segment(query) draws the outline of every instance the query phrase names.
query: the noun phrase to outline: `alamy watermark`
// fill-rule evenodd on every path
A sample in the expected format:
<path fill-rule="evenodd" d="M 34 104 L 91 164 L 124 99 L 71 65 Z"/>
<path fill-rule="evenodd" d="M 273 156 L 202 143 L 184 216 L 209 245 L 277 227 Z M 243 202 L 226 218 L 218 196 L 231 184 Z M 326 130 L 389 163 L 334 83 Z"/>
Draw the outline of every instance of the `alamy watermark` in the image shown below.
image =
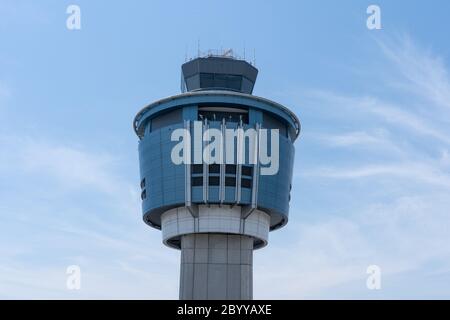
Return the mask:
<path fill-rule="evenodd" d="M 79 6 L 77 5 L 69 5 L 66 10 L 66 13 L 69 15 L 66 21 L 66 26 L 68 30 L 80 30 L 81 28 L 81 10 Z"/>
<path fill-rule="evenodd" d="M 380 290 L 381 288 L 381 268 L 377 265 L 371 265 L 367 267 L 366 272 L 369 275 L 366 281 L 366 283 L 367 289 L 372 290 Z"/>
<path fill-rule="evenodd" d="M 173 131 L 171 135 L 171 141 L 179 141 L 172 149 L 171 156 L 172 162 L 177 165 L 186 164 L 244 164 L 259 165 L 261 175 L 277 175 L 279 168 L 279 130 L 275 129 L 247 128 L 249 129 L 237 128 L 235 129 L 227 128 L 223 130 L 214 128 L 210 128 L 204 129 L 202 121 L 193 121 L 193 138 L 191 135 L 191 130 L 179 128 Z"/>
<path fill-rule="evenodd" d="M 381 10 L 379 6 L 377 5 L 369 5 L 366 11 L 370 16 L 367 19 L 366 24 L 368 29 L 371 30 L 379 30 L 382 28 L 381 23 Z"/>
<path fill-rule="evenodd" d="M 68 290 L 80 290 L 81 288 L 81 268 L 77 265 L 72 265 L 67 267 L 66 272 L 67 275 L 66 286 Z"/>

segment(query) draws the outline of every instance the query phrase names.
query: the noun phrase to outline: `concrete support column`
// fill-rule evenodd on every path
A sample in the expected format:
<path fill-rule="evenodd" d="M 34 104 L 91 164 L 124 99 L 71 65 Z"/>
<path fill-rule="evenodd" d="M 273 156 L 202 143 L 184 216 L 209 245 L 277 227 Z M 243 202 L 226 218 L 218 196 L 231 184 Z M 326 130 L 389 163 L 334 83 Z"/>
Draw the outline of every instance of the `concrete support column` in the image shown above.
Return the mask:
<path fill-rule="evenodd" d="M 180 300 L 213 300 L 217 299 L 240 300 L 248 300 L 252 299 L 253 288 L 252 277 L 253 243 L 253 238 L 249 236 L 225 234 L 190 234 L 181 236 Z"/>

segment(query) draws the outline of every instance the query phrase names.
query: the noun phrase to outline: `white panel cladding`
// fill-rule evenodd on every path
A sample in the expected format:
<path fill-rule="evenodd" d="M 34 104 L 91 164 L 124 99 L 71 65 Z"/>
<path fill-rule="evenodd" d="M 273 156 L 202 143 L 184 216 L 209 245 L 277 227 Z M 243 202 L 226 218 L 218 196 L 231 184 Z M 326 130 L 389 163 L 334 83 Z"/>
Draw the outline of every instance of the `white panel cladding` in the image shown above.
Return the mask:
<path fill-rule="evenodd" d="M 181 207 L 169 210 L 162 214 L 161 219 L 163 241 L 166 245 L 170 239 L 178 237 L 182 235 L 197 233 L 203 233 L 236 234 L 247 235 L 262 241 L 265 245 L 267 244 L 270 224 L 270 216 L 262 211 L 254 210 L 246 219 L 242 218 L 241 207 L 237 206 L 224 206 L 212 205 L 210 206 L 202 205 L 198 207 L 199 214 L 197 219 L 193 217 L 186 207 Z"/>
<path fill-rule="evenodd" d="M 247 300 L 252 298 L 252 292 L 253 238 L 249 236 L 216 234 L 189 234 L 181 237 L 180 295 L 180 299 L 185 300 L 195 299 L 222 300 L 237 300 L 242 299 Z"/>

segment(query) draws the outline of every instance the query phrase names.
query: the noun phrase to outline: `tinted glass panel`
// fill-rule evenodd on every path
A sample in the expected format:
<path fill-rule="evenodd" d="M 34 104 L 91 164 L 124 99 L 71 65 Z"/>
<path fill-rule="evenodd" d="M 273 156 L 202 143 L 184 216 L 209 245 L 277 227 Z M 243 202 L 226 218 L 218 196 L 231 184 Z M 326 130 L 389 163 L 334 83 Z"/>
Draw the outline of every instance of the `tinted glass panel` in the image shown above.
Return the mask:
<path fill-rule="evenodd" d="M 203 184 L 203 177 L 193 177 L 192 180 L 192 186 L 202 186 Z"/>
<path fill-rule="evenodd" d="M 242 76 L 240 75 L 221 74 L 207 73 L 200 73 L 200 88 L 227 88 L 239 91 L 242 86 Z"/>
<path fill-rule="evenodd" d="M 252 186 L 252 180 L 248 179 L 241 179 L 241 186 L 244 188 L 251 188 Z"/>
<path fill-rule="evenodd" d="M 220 178 L 218 177 L 209 177 L 209 185 L 212 186 L 218 186 L 220 182 Z"/>
<path fill-rule="evenodd" d="M 236 178 L 232 177 L 226 177 L 225 180 L 225 185 L 227 186 L 231 186 L 235 187 L 236 185 Z"/>
<path fill-rule="evenodd" d="M 201 73 L 200 76 L 200 86 L 201 88 L 205 88 L 214 87 L 214 74 L 210 73 Z"/>
<path fill-rule="evenodd" d="M 242 76 L 235 75 L 221 74 L 215 74 L 214 77 L 215 86 L 217 87 L 230 88 L 235 90 L 239 90 L 241 89 L 242 81 Z"/>
<path fill-rule="evenodd" d="M 248 166 L 242 166 L 242 175 L 251 176 L 252 176 L 253 168 Z"/>
<path fill-rule="evenodd" d="M 220 172 L 220 165 L 216 164 L 212 164 L 214 165 L 209 165 L 209 173 L 215 173 L 219 174 Z"/>
<path fill-rule="evenodd" d="M 203 173 L 203 165 L 195 164 L 197 165 L 192 165 L 191 169 L 192 171 L 192 173 L 197 174 Z"/>
<path fill-rule="evenodd" d="M 229 174 L 236 174 L 236 165 L 226 165 L 226 173 Z"/>

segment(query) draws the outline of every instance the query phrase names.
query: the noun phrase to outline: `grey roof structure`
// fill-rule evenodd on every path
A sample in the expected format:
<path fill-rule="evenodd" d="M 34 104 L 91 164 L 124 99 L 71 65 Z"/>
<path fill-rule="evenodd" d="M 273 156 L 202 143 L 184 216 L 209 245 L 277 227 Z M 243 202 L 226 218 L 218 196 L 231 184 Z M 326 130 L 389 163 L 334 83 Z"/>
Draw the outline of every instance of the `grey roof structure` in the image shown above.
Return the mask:
<path fill-rule="evenodd" d="M 210 56 L 208 57 L 200 57 L 185 63 L 182 66 L 182 73 L 186 90 L 189 91 L 215 89 L 222 89 L 236 91 L 251 94 L 258 74 L 258 70 L 245 60 L 237 60 L 231 57 L 219 56 Z"/>

